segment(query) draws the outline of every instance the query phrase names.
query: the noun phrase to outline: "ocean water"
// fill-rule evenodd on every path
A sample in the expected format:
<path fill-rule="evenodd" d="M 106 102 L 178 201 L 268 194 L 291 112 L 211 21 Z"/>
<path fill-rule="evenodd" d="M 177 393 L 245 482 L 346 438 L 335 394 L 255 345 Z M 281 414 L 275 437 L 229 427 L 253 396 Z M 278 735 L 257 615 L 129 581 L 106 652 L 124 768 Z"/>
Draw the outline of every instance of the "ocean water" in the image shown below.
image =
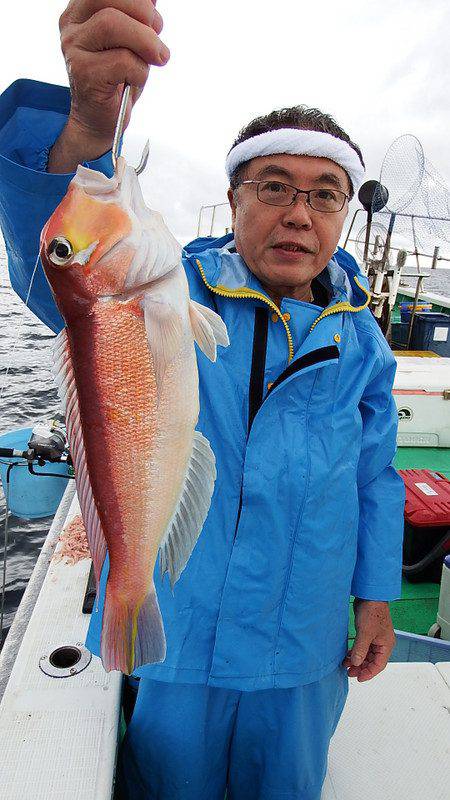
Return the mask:
<path fill-rule="evenodd" d="M 32 427 L 38 420 L 49 420 L 59 410 L 59 402 L 51 373 L 53 333 L 33 315 L 11 289 L 9 279 L 3 243 L 0 239 L 0 435 L 20 427 Z M 4 634 L 10 625 L 50 525 L 51 518 L 25 521 L 11 515 L 9 519 L 9 545 L 7 551 L 7 561 Z M 450 296 L 450 270 L 439 270 L 433 272 L 426 283 L 427 290 Z M 0 552 L 3 553 L 5 511 L 6 507 L 4 494 L 0 487 Z M 1 588 L 1 573 L 0 569 L 0 592 Z"/>
<path fill-rule="evenodd" d="M 59 410 L 59 401 L 53 384 L 51 370 L 53 333 L 37 319 L 11 289 L 7 269 L 3 243 L 0 241 L 0 434 L 22 427 L 32 427 L 38 420 L 51 418 L 52 414 Z M 10 625 L 52 520 L 48 517 L 27 522 L 12 515 L 9 518 L 4 626 L 4 634 Z M 0 552 L 3 557 L 4 545 L 5 496 L 0 488 Z M 2 574 L 0 570 L 0 593 L 2 582 Z"/>

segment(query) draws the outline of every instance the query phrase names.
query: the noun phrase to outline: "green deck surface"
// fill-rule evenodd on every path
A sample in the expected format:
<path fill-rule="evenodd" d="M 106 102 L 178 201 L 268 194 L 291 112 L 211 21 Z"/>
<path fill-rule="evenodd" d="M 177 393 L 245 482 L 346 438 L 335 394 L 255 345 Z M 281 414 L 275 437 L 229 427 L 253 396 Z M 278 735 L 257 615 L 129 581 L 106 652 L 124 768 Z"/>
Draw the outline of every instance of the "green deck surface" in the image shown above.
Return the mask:
<path fill-rule="evenodd" d="M 444 474 L 450 479 L 450 448 L 402 447 L 398 449 L 394 463 L 397 469 L 430 469 Z"/>
<path fill-rule="evenodd" d="M 422 635 L 427 635 L 429 629 L 436 620 L 440 586 L 435 583 L 410 583 L 403 577 L 402 584 L 402 595 L 400 599 L 389 604 L 394 628 Z M 403 447 L 398 449 L 395 461 L 396 469 L 428 469 L 440 472 L 450 478 L 450 448 L 423 448 Z M 349 632 L 349 644 L 353 641 L 355 634 L 352 600 L 350 607 Z"/>

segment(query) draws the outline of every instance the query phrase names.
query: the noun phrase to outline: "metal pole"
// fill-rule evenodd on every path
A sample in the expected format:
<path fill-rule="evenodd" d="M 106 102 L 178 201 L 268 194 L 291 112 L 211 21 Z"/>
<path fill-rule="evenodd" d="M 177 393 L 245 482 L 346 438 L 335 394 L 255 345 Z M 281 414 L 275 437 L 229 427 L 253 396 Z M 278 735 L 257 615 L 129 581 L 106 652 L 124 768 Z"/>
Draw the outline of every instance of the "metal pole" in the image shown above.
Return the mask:
<path fill-rule="evenodd" d="M 411 215 L 411 221 L 413 237 L 414 249 L 414 254 L 416 258 L 416 260 L 417 270 L 420 275 L 421 270 L 420 266 L 418 250 L 417 249 L 417 243 L 415 227 L 414 222 L 414 215 Z"/>
<path fill-rule="evenodd" d="M 210 236 L 212 236 L 213 229 L 214 225 L 215 215 L 216 210 L 216 206 L 214 204 L 213 209 L 213 211 L 212 216 L 210 230 Z"/>
<path fill-rule="evenodd" d="M 433 255 L 432 260 L 431 269 L 436 269 L 437 267 L 437 263 L 439 259 L 439 249 L 441 249 L 437 246 L 435 246 Z"/>
<path fill-rule="evenodd" d="M 367 263 L 368 252 L 369 246 L 371 229 L 372 221 L 372 212 L 370 208 L 367 214 L 367 220 L 365 240 L 364 251 L 363 259 L 364 263 Z"/>
<path fill-rule="evenodd" d="M 378 233 L 375 237 L 373 254 L 374 258 L 378 255 L 378 252 L 381 248 L 381 241 L 382 243 L 381 237 Z"/>
<path fill-rule="evenodd" d="M 343 249 L 345 250 L 347 244 L 357 215 L 359 211 L 363 210 L 359 208 L 355 211 L 355 212 L 352 219 L 345 241 L 343 245 Z"/>
<path fill-rule="evenodd" d="M 414 320 L 415 315 L 418 302 L 419 295 L 422 290 L 422 283 L 424 276 L 419 276 L 417 280 L 416 289 L 414 300 L 414 303 L 411 315 L 408 332 L 408 336 L 406 349 L 409 349 L 411 339 Z"/>
<path fill-rule="evenodd" d="M 197 238 L 199 238 L 200 234 L 201 222 L 202 214 L 204 207 L 202 206 L 199 213 L 198 222 L 197 234 Z"/>
<path fill-rule="evenodd" d="M 417 280 L 414 302 L 409 325 L 408 332 L 407 346 L 406 349 L 409 349 L 413 329 L 414 319 L 416 312 L 418 301 L 419 294 L 422 290 L 422 286 L 423 276 L 420 275 L 420 265 L 417 248 L 416 231 L 415 233 L 414 217 L 415 216 L 411 215 L 411 220 L 413 237 L 414 247 L 414 253 L 416 257 L 416 261 L 417 269 L 419 276 Z"/>
<path fill-rule="evenodd" d="M 384 250 L 382 258 L 382 267 L 383 269 L 388 260 L 389 255 L 391 238 L 395 221 L 396 215 L 395 213 L 391 213 L 388 230 L 386 238 Z"/>

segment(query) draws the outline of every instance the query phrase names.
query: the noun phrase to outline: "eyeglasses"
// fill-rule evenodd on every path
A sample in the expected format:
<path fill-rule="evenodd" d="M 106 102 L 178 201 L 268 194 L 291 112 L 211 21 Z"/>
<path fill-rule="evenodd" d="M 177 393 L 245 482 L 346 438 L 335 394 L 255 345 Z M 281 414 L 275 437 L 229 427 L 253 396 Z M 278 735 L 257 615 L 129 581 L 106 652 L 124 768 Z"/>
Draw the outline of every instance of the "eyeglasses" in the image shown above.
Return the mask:
<path fill-rule="evenodd" d="M 344 207 L 345 201 L 350 198 L 343 191 L 325 188 L 302 190 L 290 185 L 277 181 L 272 180 L 268 181 L 245 180 L 238 185 L 249 184 L 257 184 L 257 199 L 269 205 L 284 206 L 288 206 L 294 203 L 299 194 L 306 194 L 306 203 L 314 210 L 325 213 L 335 213 L 340 211 Z"/>

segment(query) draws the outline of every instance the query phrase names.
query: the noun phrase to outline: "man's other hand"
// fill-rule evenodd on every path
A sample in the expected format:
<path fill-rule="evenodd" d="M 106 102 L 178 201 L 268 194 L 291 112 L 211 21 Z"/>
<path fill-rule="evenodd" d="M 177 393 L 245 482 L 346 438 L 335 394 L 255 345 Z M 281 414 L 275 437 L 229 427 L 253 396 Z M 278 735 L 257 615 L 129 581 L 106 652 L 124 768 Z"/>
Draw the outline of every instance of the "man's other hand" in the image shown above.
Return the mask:
<path fill-rule="evenodd" d="M 395 644 L 395 636 L 389 609 L 388 602 L 372 601 L 355 598 L 354 607 L 356 636 L 352 647 L 343 662 L 349 677 L 356 677 L 361 682 L 369 680 L 378 674 L 385 668 Z"/>

